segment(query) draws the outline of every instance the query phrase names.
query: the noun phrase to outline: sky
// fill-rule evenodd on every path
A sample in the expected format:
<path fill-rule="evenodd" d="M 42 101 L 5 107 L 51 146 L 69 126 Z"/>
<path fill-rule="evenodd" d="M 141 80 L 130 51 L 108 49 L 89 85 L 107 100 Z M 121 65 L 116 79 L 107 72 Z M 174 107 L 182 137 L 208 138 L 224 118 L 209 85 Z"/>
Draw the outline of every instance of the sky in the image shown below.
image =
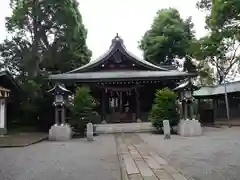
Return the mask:
<path fill-rule="evenodd" d="M 197 38 L 204 36 L 206 32 L 204 28 L 205 24 L 205 18 L 204 13 L 200 12 L 196 7 L 196 0 L 117 0 L 78 0 L 80 5 L 79 6 L 82 16 L 84 25 L 85 25 L 88 31 L 87 44 L 93 53 L 92 60 L 103 54 L 109 47 L 113 38 L 118 34 L 124 41 L 125 47 L 137 56 L 142 57 L 142 52 L 138 48 L 138 42 L 144 34 L 150 27 L 156 14 L 157 10 L 164 8 L 172 7 L 178 9 L 183 19 L 185 19 L 189 16 L 192 16 L 193 23 L 195 24 L 195 29 Z M 1 0 L 0 23 L 0 41 L 4 40 L 7 34 L 5 28 L 5 17 L 11 15 L 11 10 L 9 7 L 9 0 Z"/>

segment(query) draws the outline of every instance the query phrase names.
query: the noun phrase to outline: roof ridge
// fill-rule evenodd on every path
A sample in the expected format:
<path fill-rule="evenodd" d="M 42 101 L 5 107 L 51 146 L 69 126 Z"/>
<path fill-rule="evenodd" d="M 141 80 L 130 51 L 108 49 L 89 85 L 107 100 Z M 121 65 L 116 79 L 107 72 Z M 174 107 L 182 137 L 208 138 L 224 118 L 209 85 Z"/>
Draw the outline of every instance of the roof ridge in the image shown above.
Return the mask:
<path fill-rule="evenodd" d="M 159 66 L 158 66 L 141 58 L 141 59 L 137 56 L 128 50 L 124 44 L 123 39 L 117 34 L 113 40 L 112 38 L 112 43 L 109 49 L 103 54 L 94 60 L 91 60 L 86 64 L 82 66 L 67 72 L 68 73 L 73 73 L 78 71 L 82 72 L 88 68 L 90 68 L 96 66 L 100 63 L 103 62 L 109 57 L 116 52 L 114 51 L 116 50 L 121 50 L 121 48 L 123 52 L 121 52 L 126 54 L 124 55 L 127 55 L 141 65 L 145 66 L 150 69 L 154 70 L 158 70 L 167 71 L 170 69 Z"/>

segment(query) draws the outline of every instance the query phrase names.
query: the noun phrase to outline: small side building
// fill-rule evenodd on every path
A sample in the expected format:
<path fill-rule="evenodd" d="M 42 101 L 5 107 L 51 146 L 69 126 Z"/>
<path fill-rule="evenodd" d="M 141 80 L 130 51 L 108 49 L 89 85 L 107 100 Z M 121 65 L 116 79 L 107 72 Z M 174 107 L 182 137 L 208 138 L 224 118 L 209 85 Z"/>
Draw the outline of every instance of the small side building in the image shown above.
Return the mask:
<path fill-rule="evenodd" d="M 230 122 L 227 121 L 226 105 L 225 100 L 225 89 L 224 84 L 222 84 L 214 86 L 208 86 L 202 87 L 198 90 L 194 92 L 194 96 L 199 102 L 200 120 L 204 123 L 210 124 L 225 125 L 229 125 L 229 123 L 232 125 L 240 125 L 240 81 L 235 81 L 237 82 L 232 82 L 226 83 L 226 90 L 228 98 L 229 106 Z"/>
<path fill-rule="evenodd" d="M 15 113 L 16 113 L 19 106 L 19 102 L 18 101 L 19 97 L 19 93 L 23 92 L 22 91 L 22 90 L 17 82 L 11 75 L 8 71 L 0 71 L 0 134 L 5 134 L 7 131 L 7 125 L 9 124 L 8 120 L 13 118 Z"/>

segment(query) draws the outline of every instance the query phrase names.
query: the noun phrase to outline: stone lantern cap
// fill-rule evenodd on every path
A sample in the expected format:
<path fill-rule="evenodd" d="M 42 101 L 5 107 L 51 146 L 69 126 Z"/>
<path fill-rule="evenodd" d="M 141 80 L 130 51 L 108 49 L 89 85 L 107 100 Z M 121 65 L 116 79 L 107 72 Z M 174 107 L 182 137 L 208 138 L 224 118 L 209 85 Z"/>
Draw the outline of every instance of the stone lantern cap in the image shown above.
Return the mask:
<path fill-rule="evenodd" d="M 189 78 L 187 79 L 186 79 L 180 83 L 177 87 L 172 90 L 177 91 L 193 90 L 192 91 L 199 89 L 199 87 L 197 87 L 197 86 L 193 84 L 192 80 Z"/>
<path fill-rule="evenodd" d="M 51 89 L 48 91 L 47 92 L 54 94 L 59 94 L 66 95 L 71 94 L 71 91 L 67 89 L 66 88 L 64 84 L 55 84 L 55 86 Z"/>

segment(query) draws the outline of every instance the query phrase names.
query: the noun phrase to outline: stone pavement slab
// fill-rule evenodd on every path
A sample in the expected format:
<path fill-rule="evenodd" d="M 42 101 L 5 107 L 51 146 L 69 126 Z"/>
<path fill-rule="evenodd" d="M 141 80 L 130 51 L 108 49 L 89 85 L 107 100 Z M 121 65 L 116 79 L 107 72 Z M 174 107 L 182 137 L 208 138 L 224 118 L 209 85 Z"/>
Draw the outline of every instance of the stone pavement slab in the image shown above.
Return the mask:
<path fill-rule="evenodd" d="M 138 168 L 137 168 L 135 163 L 132 157 L 130 156 L 132 155 L 122 155 L 124 161 L 125 167 L 126 165 L 127 173 L 130 174 L 135 174 L 139 173 Z"/>
<path fill-rule="evenodd" d="M 170 175 L 164 170 L 156 170 L 154 171 L 156 175 L 159 179 L 172 179 Z"/>
<path fill-rule="evenodd" d="M 156 162 L 151 156 L 143 156 L 143 158 L 150 167 L 151 168 L 157 170 L 158 169 L 162 169 L 161 165 Z"/>
<path fill-rule="evenodd" d="M 151 176 L 149 177 L 154 176 L 154 173 L 153 172 L 143 160 L 141 161 L 135 161 L 137 165 L 142 176 L 144 177 L 147 176 L 145 177 Z"/>
<path fill-rule="evenodd" d="M 129 176 L 129 180 L 143 180 L 143 177 L 139 174 L 130 174 Z"/>
<path fill-rule="evenodd" d="M 183 137 L 175 135 L 172 135 L 171 140 L 164 140 L 164 136 L 155 134 L 145 133 L 140 133 L 138 134 L 149 146 L 154 148 L 158 154 L 162 157 L 177 170 L 180 169 L 184 176 L 189 179 L 193 178 L 197 180 L 238 180 L 240 176 L 240 155 L 239 151 L 240 147 L 240 127 L 230 127 L 219 128 L 207 127 L 203 127 L 204 132 L 202 136 L 198 137 Z"/>
<path fill-rule="evenodd" d="M 167 161 L 157 154 L 154 149 L 150 147 L 136 134 L 118 134 L 116 139 L 117 139 L 118 148 L 119 147 L 126 147 L 124 149 L 120 148 L 120 151 L 124 150 L 124 153 L 119 153 L 122 158 L 126 159 L 123 164 L 126 169 L 126 173 L 127 173 L 126 177 L 128 177 L 128 180 L 187 180 L 182 174 L 168 164 Z M 126 149 L 128 149 L 128 152 L 126 152 Z"/>

